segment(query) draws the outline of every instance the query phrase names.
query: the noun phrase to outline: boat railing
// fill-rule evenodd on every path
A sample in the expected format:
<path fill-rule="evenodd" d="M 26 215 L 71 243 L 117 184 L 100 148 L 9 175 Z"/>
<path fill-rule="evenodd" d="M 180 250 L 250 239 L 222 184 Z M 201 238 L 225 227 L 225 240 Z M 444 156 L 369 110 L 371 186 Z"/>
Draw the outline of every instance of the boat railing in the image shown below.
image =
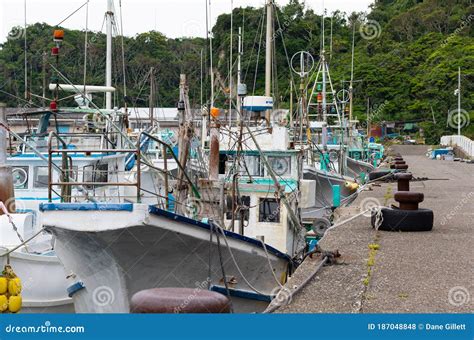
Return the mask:
<path fill-rule="evenodd" d="M 184 167 L 177 158 L 172 146 L 147 132 L 140 133 L 135 149 L 102 149 L 90 147 L 76 148 L 69 148 L 64 137 L 69 137 L 73 134 L 62 134 L 52 131 L 49 135 L 47 143 L 48 149 L 48 201 L 53 201 L 53 194 L 58 196 L 62 202 L 70 203 L 73 197 L 77 199 L 83 197 L 77 192 L 73 193 L 72 188 L 78 188 L 85 193 L 83 198 L 91 200 L 107 198 L 108 193 L 103 190 L 95 197 L 97 188 L 124 187 L 136 187 L 136 195 L 128 191 L 129 195 L 119 192 L 119 198 L 127 199 L 133 196 L 139 204 L 145 195 L 158 198 L 166 203 L 166 210 L 170 207 L 171 200 L 167 193 L 172 192 L 171 185 L 176 185 L 177 189 L 189 188 L 195 198 L 200 199 L 201 195 Z M 162 175 L 164 184 L 165 194 L 147 189 L 142 187 L 143 167 L 147 167 L 149 171 L 155 171 Z M 157 167 L 147 158 L 142 150 L 144 138 L 155 142 L 162 146 L 163 168 Z M 101 168 L 97 165 L 108 165 L 106 156 L 113 156 L 116 160 L 120 155 L 124 155 L 124 161 L 127 157 L 132 157 L 136 160 L 134 171 L 118 169 Z M 79 169 L 73 162 L 76 155 L 94 156 L 98 160 L 93 162 L 96 166 L 88 168 Z M 173 158 L 179 170 L 179 175 L 172 173 L 167 160 Z M 52 175 L 55 169 L 60 173 L 57 179 Z M 60 165 L 56 164 L 58 154 L 61 158 Z M 174 199 L 174 206 L 181 204 Z M 116 175 L 116 181 L 110 180 Z M 61 187 L 58 193 L 56 188 Z"/>
<path fill-rule="evenodd" d="M 181 188 L 185 186 L 189 187 L 193 194 L 197 199 L 201 198 L 199 191 L 191 179 L 184 167 L 176 156 L 172 146 L 153 135 L 144 131 L 139 134 L 137 149 L 140 149 L 143 139 L 146 138 L 153 141 L 161 146 L 162 148 L 163 168 L 157 167 L 145 159 L 142 160 L 142 164 L 162 174 L 164 178 L 165 193 L 168 193 L 170 188 L 170 177 L 173 177 L 176 181 L 177 188 Z M 181 176 L 176 176 L 172 175 L 168 166 L 168 155 L 171 155 L 180 171 Z M 166 210 L 168 210 L 170 205 L 170 199 L 167 194 L 163 197 L 166 203 Z M 137 171 L 141 171 L 140 170 L 137 164 Z"/>
<path fill-rule="evenodd" d="M 71 203 L 72 195 L 72 187 L 81 187 L 86 193 L 86 198 L 90 198 L 88 192 L 91 188 L 112 186 L 115 187 L 136 187 L 136 199 L 139 203 L 141 199 L 140 191 L 141 183 L 141 151 L 139 146 L 137 149 L 104 149 L 90 148 L 70 149 L 62 136 L 71 134 L 59 134 L 53 131 L 49 135 L 47 144 L 48 146 L 48 200 L 51 202 L 53 198 L 53 193 L 60 197 L 62 202 Z M 130 154 L 131 152 L 135 155 L 137 162 L 137 172 L 135 182 L 125 181 L 96 181 L 96 175 L 102 172 L 109 173 L 109 170 L 87 170 L 92 174 L 90 182 L 83 175 L 83 180 L 79 182 L 79 176 L 74 176 L 74 167 L 73 160 L 70 154 L 98 155 L 109 155 Z M 55 181 L 53 177 L 53 167 L 56 167 L 54 161 L 53 155 L 61 155 L 61 162 L 60 175 L 58 181 Z M 58 186 L 61 188 L 59 193 L 53 188 Z M 53 139 L 57 140 L 56 149 L 53 145 Z M 113 172 L 118 174 L 119 170 Z"/>

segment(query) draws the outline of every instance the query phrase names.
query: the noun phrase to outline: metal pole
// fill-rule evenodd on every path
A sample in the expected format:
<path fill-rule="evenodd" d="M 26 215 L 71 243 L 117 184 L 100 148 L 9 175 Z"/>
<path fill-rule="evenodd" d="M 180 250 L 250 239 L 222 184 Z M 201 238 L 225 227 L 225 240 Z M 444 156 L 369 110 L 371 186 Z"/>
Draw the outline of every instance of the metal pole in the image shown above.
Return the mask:
<path fill-rule="evenodd" d="M 164 169 L 165 193 L 165 206 L 167 211 L 169 211 L 169 196 L 168 184 L 169 186 L 168 179 L 168 175 L 167 156 L 167 150 L 165 145 L 163 145 L 162 151 L 163 153 Z"/>
<path fill-rule="evenodd" d="M 229 69 L 229 128 L 231 128 L 232 124 L 232 109 L 233 89 L 232 85 L 233 79 L 233 29 L 233 0 L 231 0 L 231 19 L 230 38 L 230 42 Z"/>
<path fill-rule="evenodd" d="M 271 95 L 271 88 L 272 66 L 272 52 L 273 40 L 272 33 L 273 29 L 272 25 L 273 11 L 273 0 L 268 0 L 267 4 L 266 28 L 266 53 L 265 76 L 265 96 L 270 97 Z M 266 110 L 266 118 L 268 126 L 270 126 L 270 110 Z"/>
<path fill-rule="evenodd" d="M 113 0 L 108 0 L 107 4 L 106 21 L 106 31 L 107 35 L 106 46 L 106 86 L 112 86 L 112 23 L 114 14 L 113 11 Z M 107 111 L 112 109 L 112 92 L 106 92 L 106 107 Z"/>
<path fill-rule="evenodd" d="M 24 32 L 23 30 L 24 38 L 24 88 L 24 99 L 28 101 L 28 77 L 27 50 L 27 18 L 26 20 L 27 7 L 26 0 L 24 0 Z"/>
<path fill-rule="evenodd" d="M 458 134 L 460 137 L 461 133 L 461 69 L 459 66 L 458 73 Z"/>
<path fill-rule="evenodd" d="M 353 119 L 352 117 L 353 113 L 353 87 L 354 67 L 354 60 L 355 40 L 355 23 L 353 23 L 353 27 L 352 48 L 351 69 L 351 77 L 349 89 L 349 106 L 350 104 L 349 111 L 349 122 L 351 125 L 351 123 Z"/>
<path fill-rule="evenodd" d="M 154 67 L 151 67 L 150 72 L 150 85 L 149 104 L 149 111 L 150 127 L 154 127 L 154 101 L 153 101 L 155 94 L 155 84 L 154 71 Z"/>
<path fill-rule="evenodd" d="M 238 61 L 237 68 L 238 66 L 237 75 L 237 108 L 239 111 L 237 115 L 237 118 L 240 125 L 240 118 L 241 102 L 242 104 L 241 97 L 239 91 L 239 90 L 241 86 L 241 67 L 242 47 L 242 29 L 243 28 L 239 27 L 238 32 Z"/>
<path fill-rule="evenodd" d="M 7 157 L 7 134 L 5 129 L 1 127 L 0 128 L 0 166 L 6 165 Z M 5 106 L 7 106 L 3 103 L 0 103 L 0 123 L 2 123 L 6 124 L 6 117 Z"/>

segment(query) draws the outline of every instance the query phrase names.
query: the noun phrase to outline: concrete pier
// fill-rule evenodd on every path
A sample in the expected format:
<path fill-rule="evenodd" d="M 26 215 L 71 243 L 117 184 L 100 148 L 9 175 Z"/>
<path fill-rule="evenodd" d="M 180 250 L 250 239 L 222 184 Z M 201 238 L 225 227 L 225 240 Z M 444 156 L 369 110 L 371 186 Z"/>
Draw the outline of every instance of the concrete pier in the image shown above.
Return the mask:
<path fill-rule="evenodd" d="M 330 230 L 319 243 L 323 250 L 338 250 L 342 255 L 338 265 L 324 267 L 310 283 L 285 306 L 279 309 L 277 313 L 466 313 L 474 311 L 474 164 L 432 160 L 425 156 L 427 148 L 418 146 L 395 146 L 392 151 L 401 153 L 415 177 L 427 177 L 431 179 L 445 179 L 411 183 L 411 191 L 424 192 L 425 200 L 419 207 L 433 209 L 435 218 L 432 232 L 409 233 L 376 231 L 372 228 L 368 217 L 361 217 L 340 227 Z M 394 204 L 393 194 L 397 189 L 397 183 L 381 183 L 380 186 L 372 186 L 370 191 L 362 192 L 352 206 L 341 210 L 338 220 L 344 220 L 358 213 L 371 201 L 376 200 L 385 206 Z M 320 258 L 307 259 L 298 269 L 287 285 L 290 290 L 303 281 L 320 261 Z M 379 245 L 377 251 L 368 248 L 373 244 Z M 375 262 L 368 263 L 371 251 Z"/>

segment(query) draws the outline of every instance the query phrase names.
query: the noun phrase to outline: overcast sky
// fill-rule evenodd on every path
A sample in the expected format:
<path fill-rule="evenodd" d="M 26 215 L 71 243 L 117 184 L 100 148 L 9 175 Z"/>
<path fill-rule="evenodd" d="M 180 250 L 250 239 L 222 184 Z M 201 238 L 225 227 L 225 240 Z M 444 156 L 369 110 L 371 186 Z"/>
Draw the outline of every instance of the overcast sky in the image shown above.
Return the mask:
<path fill-rule="evenodd" d="M 205 6 L 207 0 L 122 0 L 123 18 L 124 31 L 126 35 L 133 36 L 138 33 L 153 30 L 157 30 L 172 38 L 186 36 L 205 36 L 206 31 L 205 24 L 206 11 Z M 87 1 L 85 0 L 26 0 L 26 15 L 27 23 L 45 22 L 54 26 L 61 22 L 70 14 Z M 0 42 L 5 41 L 10 28 L 24 23 L 24 0 L 0 0 Z M 339 10 L 349 13 L 353 11 L 366 11 L 373 0 L 326 0 L 324 5 L 329 13 Z M 106 7 L 107 0 L 89 0 L 89 29 L 98 32 L 101 28 Z M 69 28 L 84 29 L 86 25 L 86 7 L 83 7 L 80 11 L 65 21 L 62 26 Z M 231 0 L 211 0 L 212 19 L 214 23 L 218 15 L 230 11 L 231 7 Z M 248 6 L 258 7 L 264 5 L 265 0 L 233 0 L 233 7 Z M 322 12 L 323 0 L 306 0 L 307 5 L 318 13 Z M 119 0 L 115 0 L 116 13 L 119 17 Z M 280 5 L 286 4 L 290 0 L 275 0 Z"/>

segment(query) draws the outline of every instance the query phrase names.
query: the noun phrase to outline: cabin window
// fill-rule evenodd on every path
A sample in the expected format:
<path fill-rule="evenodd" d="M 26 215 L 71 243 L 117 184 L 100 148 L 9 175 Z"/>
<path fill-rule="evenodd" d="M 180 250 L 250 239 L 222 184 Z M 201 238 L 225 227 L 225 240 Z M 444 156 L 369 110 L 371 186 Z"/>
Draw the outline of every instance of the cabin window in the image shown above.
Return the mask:
<path fill-rule="evenodd" d="M 274 198 L 266 198 L 260 199 L 259 210 L 259 222 L 278 223 L 280 222 L 280 201 Z"/>
<path fill-rule="evenodd" d="M 249 220 L 249 218 L 250 196 L 241 196 L 240 199 L 240 204 L 238 203 L 236 204 L 241 206 L 241 210 L 243 217 L 244 222 Z M 226 219 L 228 220 L 232 220 L 232 208 L 233 210 L 232 197 L 228 195 L 227 204 Z M 237 212 L 235 218 L 237 220 L 239 220 L 241 215 Z"/>
<path fill-rule="evenodd" d="M 83 168 L 83 180 L 85 183 L 89 183 L 93 182 L 98 183 L 107 183 L 108 181 L 108 165 L 107 163 L 105 164 L 100 164 L 95 166 L 91 165 L 85 166 Z M 88 185 L 84 186 L 88 189 L 92 189 L 92 186 Z"/>
<path fill-rule="evenodd" d="M 94 178 L 94 182 L 103 183 L 107 183 L 108 181 L 108 165 L 107 163 L 105 164 L 100 164 L 96 166 L 95 171 Z"/>
<path fill-rule="evenodd" d="M 269 156 L 268 158 L 268 162 L 274 173 L 278 176 L 287 176 L 291 175 L 291 157 L 279 156 Z"/>
<path fill-rule="evenodd" d="M 49 179 L 48 172 L 48 167 L 35 167 L 34 170 L 34 188 L 47 188 Z"/>
<path fill-rule="evenodd" d="M 28 175 L 29 167 L 16 167 L 12 169 L 13 184 L 15 189 L 27 189 L 28 187 Z"/>
<path fill-rule="evenodd" d="M 244 156 L 245 165 L 246 165 L 248 172 L 248 174 L 244 166 L 243 170 L 242 168 L 242 172 L 245 176 L 249 175 L 251 176 L 262 177 L 263 175 L 263 167 L 259 156 Z"/>

